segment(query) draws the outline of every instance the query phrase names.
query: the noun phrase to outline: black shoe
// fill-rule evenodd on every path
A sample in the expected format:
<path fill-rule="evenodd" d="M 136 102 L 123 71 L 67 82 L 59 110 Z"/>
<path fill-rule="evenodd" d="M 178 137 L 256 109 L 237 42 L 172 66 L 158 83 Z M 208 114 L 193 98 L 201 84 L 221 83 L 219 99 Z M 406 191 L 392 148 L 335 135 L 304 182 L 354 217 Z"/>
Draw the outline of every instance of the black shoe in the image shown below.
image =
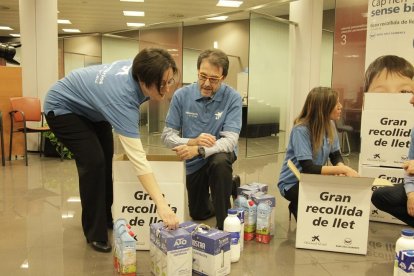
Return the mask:
<path fill-rule="evenodd" d="M 293 203 L 289 203 L 288 207 L 289 211 L 289 221 L 291 221 L 291 219 L 292 213 L 296 222 L 297 220 L 297 209 L 295 210 L 292 204 Z"/>
<path fill-rule="evenodd" d="M 240 188 L 240 179 L 239 175 L 234 175 L 232 178 L 232 194 L 231 192 L 233 200 L 233 201 L 236 200 L 236 199 L 238 195 L 237 190 L 239 186 Z"/>
<path fill-rule="evenodd" d="M 102 252 L 107 253 L 112 251 L 112 247 L 108 241 L 93 241 L 89 243 L 91 247 L 95 250 L 99 252 Z"/>

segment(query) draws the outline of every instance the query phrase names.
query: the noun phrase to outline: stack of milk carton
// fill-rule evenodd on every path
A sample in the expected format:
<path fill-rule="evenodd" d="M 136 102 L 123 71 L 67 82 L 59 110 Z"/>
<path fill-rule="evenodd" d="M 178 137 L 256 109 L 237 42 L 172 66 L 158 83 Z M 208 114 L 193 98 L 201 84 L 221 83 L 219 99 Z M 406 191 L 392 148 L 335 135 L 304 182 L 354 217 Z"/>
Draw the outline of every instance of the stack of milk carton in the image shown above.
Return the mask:
<path fill-rule="evenodd" d="M 151 269 L 152 274 L 165 276 L 172 275 L 192 275 L 192 271 L 196 274 L 216 276 L 222 276 L 230 274 L 230 267 L 231 263 L 230 256 L 230 234 L 210 227 L 202 224 L 198 224 L 191 221 L 181 223 L 177 230 L 168 230 L 164 228 L 163 223 L 155 223 L 150 225 L 150 247 Z"/>
<path fill-rule="evenodd" d="M 263 243 L 269 243 L 271 238 L 274 234 L 274 228 L 275 222 L 274 209 L 276 201 L 274 196 L 267 193 L 268 191 L 268 185 L 266 184 L 253 182 L 249 184 L 244 185 L 238 188 L 238 196 L 234 203 L 234 208 L 241 208 L 244 212 L 244 240 L 248 241 L 254 239 L 258 242 Z"/>
<path fill-rule="evenodd" d="M 119 275 L 128 276 L 132 276 L 136 275 L 136 240 L 132 237 L 134 237 L 134 233 L 130 230 L 130 226 L 127 224 L 125 219 L 118 219 L 114 224 L 113 234 L 114 246 L 114 266 L 117 271 Z"/>
<path fill-rule="evenodd" d="M 169 230 L 165 228 L 162 222 L 158 223 L 150 224 L 150 248 L 151 272 L 155 275 L 161 275 L 166 276 L 170 275 L 183 276 L 192 276 L 192 259 L 191 234 L 183 228 L 179 228 L 174 230 Z"/>

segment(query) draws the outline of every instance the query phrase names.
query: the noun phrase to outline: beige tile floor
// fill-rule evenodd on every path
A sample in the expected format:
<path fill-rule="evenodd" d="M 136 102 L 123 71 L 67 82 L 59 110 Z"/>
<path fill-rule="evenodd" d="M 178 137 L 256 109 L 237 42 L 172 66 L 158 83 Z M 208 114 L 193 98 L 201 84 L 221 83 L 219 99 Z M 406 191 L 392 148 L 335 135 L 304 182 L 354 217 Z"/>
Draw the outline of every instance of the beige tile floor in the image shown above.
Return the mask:
<path fill-rule="evenodd" d="M 7 161 L 6 167 L 0 167 L 0 275 L 31 275 L 35 276 L 52 275 L 116 275 L 112 266 L 112 254 L 98 253 L 91 249 L 86 243 L 82 233 L 80 218 L 81 211 L 79 197 L 75 161 L 41 157 L 30 154 L 28 167 L 24 166 L 24 160 Z M 245 141 L 240 140 L 240 158 L 234 165 L 235 172 L 241 175 L 242 183 L 259 182 L 270 184 L 270 193 L 275 194 L 277 201 L 276 214 L 276 234 L 269 245 L 257 243 L 253 241 L 245 243 L 245 249 L 239 262 L 232 265 L 231 275 L 311 275 L 317 276 L 330 275 L 392 275 L 393 257 L 393 248 L 402 226 L 390 224 L 370 222 L 369 229 L 368 254 L 366 256 L 299 249 L 295 249 L 296 223 L 288 218 L 287 201 L 280 196 L 275 187 L 284 154 L 278 154 L 249 158 L 245 157 Z M 137 251 L 137 275 L 149 275 L 149 253 L 145 251 Z M 165 153 L 170 151 L 159 145 L 159 136 L 147 137 L 144 143 L 156 146 L 145 146 L 149 153 Z M 357 154 L 353 154 L 345 160 L 353 167 L 357 168 Z M 255 152 L 260 152 L 261 143 L 250 143 L 250 147 L 257 147 Z M 120 145 L 115 145 L 118 152 Z M 206 222 L 213 224 L 213 219 Z"/>

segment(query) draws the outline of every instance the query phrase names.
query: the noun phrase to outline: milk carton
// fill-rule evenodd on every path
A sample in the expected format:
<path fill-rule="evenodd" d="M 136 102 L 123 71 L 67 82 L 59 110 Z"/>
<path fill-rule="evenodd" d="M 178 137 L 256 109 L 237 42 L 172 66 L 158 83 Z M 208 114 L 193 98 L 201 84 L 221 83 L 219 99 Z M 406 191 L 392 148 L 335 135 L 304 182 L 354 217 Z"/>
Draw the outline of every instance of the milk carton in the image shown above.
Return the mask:
<path fill-rule="evenodd" d="M 237 193 L 242 195 L 243 191 L 252 191 L 253 193 L 260 192 L 267 193 L 268 191 L 268 185 L 266 184 L 254 182 L 252 183 L 246 184 L 241 186 L 237 188 Z"/>
<path fill-rule="evenodd" d="M 256 241 L 262 243 L 269 243 L 271 238 L 270 231 L 270 225 L 271 225 L 270 221 L 272 210 L 272 208 L 264 201 L 263 201 L 258 204 L 257 208 L 257 212 L 256 233 Z"/>
<path fill-rule="evenodd" d="M 120 238 L 120 234 L 125 231 L 126 231 L 126 220 L 122 218 L 119 219 L 114 222 L 113 233 L 113 240 L 114 244 L 113 257 L 113 264 L 116 271 L 119 272 L 119 267 L 120 249 L 120 245 L 121 243 Z"/>
<path fill-rule="evenodd" d="M 230 274 L 231 265 L 230 252 L 230 234 L 216 229 L 212 229 L 208 226 L 200 225 L 193 231 L 192 237 L 193 259 L 193 272 L 200 275 L 219 276 Z"/>
<path fill-rule="evenodd" d="M 242 207 L 244 211 L 244 240 L 249 241 L 249 240 L 253 240 L 255 236 L 256 226 L 257 205 L 256 205 L 254 201 L 250 199 L 243 201 Z"/>
<path fill-rule="evenodd" d="M 120 234 L 119 240 L 120 238 L 119 255 L 119 271 L 120 275 L 127 276 L 136 276 L 136 241 L 133 237 L 133 234 L 128 231 L 125 231 Z"/>
<path fill-rule="evenodd" d="M 271 208 L 270 221 L 270 235 L 274 236 L 275 232 L 275 206 L 276 200 L 274 196 L 269 194 L 266 194 L 262 192 L 259 192 L 252 195 L 252 200 L 258 205 L 262 202 L 264 202 L 268 204 Z"/>
<path fill-rule="evenodd" d="M 161 275 L 166 276 L 192 276 L 192 245 L 191 234 L 185 230 L 180 228 L 174 230 L 170 230 L 163 228 L 160 232 L 159 239 L 160 237 L 160 247 L 162 252 L 161 259 Z"/>

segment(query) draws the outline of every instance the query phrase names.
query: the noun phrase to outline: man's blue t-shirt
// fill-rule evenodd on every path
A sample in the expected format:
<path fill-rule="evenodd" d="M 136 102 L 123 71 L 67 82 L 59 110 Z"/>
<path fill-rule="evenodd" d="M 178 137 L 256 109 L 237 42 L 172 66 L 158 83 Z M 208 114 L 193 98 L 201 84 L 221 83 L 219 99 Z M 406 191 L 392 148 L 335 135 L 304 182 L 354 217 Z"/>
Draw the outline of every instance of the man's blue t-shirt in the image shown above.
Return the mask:
<path fill-rule="evenodd" d="M 327 163 L 330 153 L 340 150 L 339 141 L 336 133 L 332 146 L 329 142 L 328 138 L 325 135 L 322 147 L 316 155 L 313 157 L 310 133 L 308 127 L 303 125 L 298 125 L 293 127 L 290 136 L 285 159 L 280 173 L 278 186 L 281 194 L 284 196 L 286 191 L 299 182 L 291 170 L 287 167 L 287 161 L 290 160 L 293 162 L 300 172 L 302 172 L 302 168 L 300 165 L 299 161 L 304 160 L 312 160 L 315 165 L 324 165 Z"/>
<path fill-rule="evenodd" d="M 199 88 L 198 83 L 193 83 L 176 91 L 172 99 L 166 119 L 166 126 L 174 129 L 180 131 L 183 138 L 196 138 L 202 133 L 209 133 L 219 139 L 221 131 L 226 131 L 240 133 L 242 122 L 242 103 L 241 96 L 232 88 L 225 84 L 221 84 L 221 86 L 212 99 L 203 98 Z M 187 174 L 191 174 L 201 168 L 208 161 L 200 157 L 196 157 L 186 161 Z"/>
<path fill-rule="evenodd" d="M 44 106 L 44 110 L 46 114 L 52 110 L 56 116 L 72 113 L 85 117 L 94 122 L 103 121 L 108 121 L 112 126 L 116 132 L 127 137 L 135 138 L 139 138 L 139 106 L 148 99 L 142 92 L 139 86 L 132 76 L 131 70 L 132 60 L 125 60 L 121 61 L 116 61 L 111 64 L 107 64 L 87 67 L 72 71 L 68 76 L 58 81 L 50 90 L 46 96 Z"/>

